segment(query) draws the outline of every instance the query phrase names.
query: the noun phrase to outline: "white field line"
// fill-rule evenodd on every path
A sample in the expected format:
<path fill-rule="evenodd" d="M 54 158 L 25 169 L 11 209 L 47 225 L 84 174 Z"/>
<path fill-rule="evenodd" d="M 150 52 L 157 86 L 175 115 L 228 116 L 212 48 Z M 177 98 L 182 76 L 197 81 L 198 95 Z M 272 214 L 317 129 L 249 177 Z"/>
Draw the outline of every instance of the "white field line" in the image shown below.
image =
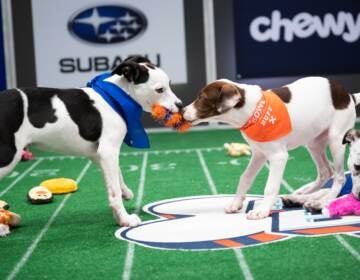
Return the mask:
<path fill-rule="evenodd" d="M 246 280 L 252 280 L 254 279 L 252 275 L 251 271 L 241 250 L 242 249 L 233 249 L 234 252 L 238 261 L 238 264 Z M 217 191 L 216 186 L 212 178 L 209 170 L 204 159 L 204 158 L 200 149 L 197 149 L 196 151 L 204 173 L 208 182 L 208 184 L 212 194 L 217 194 Z"/>
<path fill-rule="evenodd" d="M 135 214 L 138 214 L 140 211 L 144 194 L 144 190 L 146 174 L 146 170 L 148 158 L 148 152 L 144 152 L 140 175 L 137 197 L 135 205 Z M 135 246 L 133 243 L 129 243 L 128 246 L 125 261 L 123 273 L 122 278 L 124 280 L 129 280 L 131 277 L 134 255 Z"/>
<path fill-rule="evenodd" d="M 225 149 L 222 147 L 209 147 L 207 148 L 200 148 L 178 149 L 156 150 L 149 150 L 133 152 L 122 152 L 121 151 L 120 156 L 142 156 L 145 154 L 144 153 L 156 155 L 163 154 L 167 155 L 170 154 L 191 153 L 197 150 L 209 152 L 216 151 L 222 151 Z M 37 159 L 52 160 L 58 160 L 79 159 L 83 159 L 86 157 L 76 156 L 57 155 L 55 156 L 40 156 L 36 157 Z"/>
<path fill-rule="evenodd" d="M 72 194 L 71 193 L 66 195 L 46 224 L 28 248 L 25 253 L 9 275 L 8 274 L 7 280 L 11 280 L 15 278 L 18 273 L 28 260 L 31 256 L 39 243 L 43 237 L 49 229 L 56 218 L 62 209 L 65 205 L 67 201 Z M 84 176 L 91 165 L 91 161 L 89 161 L 82 170 L 77 179 L 76 178 L 77 183 L 81 183 L 80 182 Z"/>
<path fill-rule="evenodd" d="M 44 160 L 40 158 L 41 159 L 38 159 L 27 169 L 19 176 L 8 186 L 2 191 L 0 193 L 0 197 L 1 197 L 14 187 L 18 182 L 22 179 L 37 166 Z"/>
<path fill-rule="evenodd" d="M 360 262 L 360 256 L 359 252 L 356 251 L 342 236 L 338 235 L 335 236 L 335 237 L 342 246 L 346 248 L 351 255 Z"/>
<path fill-rule="evenodd" d="M 289 184 L 283 177 L 282 180 L 281 184 L 285 187 L 287 191 L 291 193 L 295 191 L 295 189 L 289 185 Z M 266 162 L 266 166 L 270 171 L 270 167 L 268 162 Z"/>
<path fill-rule="evenodd" d="M 196 152 L 197 154 L 201 165 L 209 186 L 212 194 L 217 194 L 217 189 L 215 184 L 211 176 L 208 168 L 205 161 L 202 153 L 200 150 L 196 150 Z"/>

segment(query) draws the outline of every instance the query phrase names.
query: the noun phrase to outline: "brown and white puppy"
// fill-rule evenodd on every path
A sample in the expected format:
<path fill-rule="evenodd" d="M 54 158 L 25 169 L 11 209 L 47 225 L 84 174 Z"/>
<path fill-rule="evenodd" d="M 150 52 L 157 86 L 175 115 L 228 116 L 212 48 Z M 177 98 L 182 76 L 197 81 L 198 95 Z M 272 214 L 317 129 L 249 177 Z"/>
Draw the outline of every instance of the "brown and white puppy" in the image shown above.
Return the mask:
<path fill-rule="evenodd" d="M 306 145 L 316 164 L 318 175 L 315 181 L 311 182 L 296 191 L 294 195 L 314 193 L 334 174 L 334 183 L 331 190 L 325 197 L 309 196 L 305 203 L 308 208 L 320 209 L 330 200 L 336 198 L 342 187 L 345 178 L 343 166 L 345 147 L 342 143 L 344 134 L 353 126 L 356 118 L 355 105 L 360 104 L 360 94 L 350 95 L 340 84 L 321 77 L 306 77 L 280 88 L 270 90 L 281 99 L 287 110 L 291 125 L 291 131 L 285 135 L 275 140 L 265 141 L 255 141 L 243 133 L 244 138 L 248 141 L 252 149 L 252 157 L 247 168 L 241 176 L 233 202 L 226 208 L 226 212 L 231 213 L 239 211 L 242 207 L 245 196 L 257 173 L 265 163 L 269 160 L 270 170 L 264 193 L 264 199 L 258 207 L 248 213 L 248 219 L 261 219 L 268 216 L 278 194 L 288 156 L 288 151 L 302 145 Z M 195 101 L 184 109 L 184 117 L 195 124 L 214 121 L 227 123 L 237 128 L 242 128 L 256 117 L 257 111 L 263 97 L 264 93 L 259 86 L 236 83 L 226 79 L 222 79 L 209 84 L 203 88 Z M 330 166 L 326 157 L 325 151 L 328 144 L 334 160 L 334 172 Z M 275 124 L 278 120 L 268 112 L 270 116 L 267 125 Z M 270 134 L 267 129 L 265 134 Z"/>

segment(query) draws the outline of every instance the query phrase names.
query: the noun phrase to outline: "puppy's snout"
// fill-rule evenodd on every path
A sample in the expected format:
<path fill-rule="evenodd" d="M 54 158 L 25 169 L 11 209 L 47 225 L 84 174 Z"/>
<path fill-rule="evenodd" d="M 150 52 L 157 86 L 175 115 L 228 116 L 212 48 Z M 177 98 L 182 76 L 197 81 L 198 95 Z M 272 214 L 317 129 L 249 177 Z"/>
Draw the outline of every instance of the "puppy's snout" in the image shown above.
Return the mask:
<path fill-rule="evenodd" d="M 356 171 L 360 171 L 360 165 L 354 164 L 354 168 Z"/>
<path fill-rule="evenodd" d="M 176 107 L 179 109 L 180 112 L 183 108 L 184 107 L 182 102 L 180 101 L 176 101 L 178 102 L 175 102 Z"/>

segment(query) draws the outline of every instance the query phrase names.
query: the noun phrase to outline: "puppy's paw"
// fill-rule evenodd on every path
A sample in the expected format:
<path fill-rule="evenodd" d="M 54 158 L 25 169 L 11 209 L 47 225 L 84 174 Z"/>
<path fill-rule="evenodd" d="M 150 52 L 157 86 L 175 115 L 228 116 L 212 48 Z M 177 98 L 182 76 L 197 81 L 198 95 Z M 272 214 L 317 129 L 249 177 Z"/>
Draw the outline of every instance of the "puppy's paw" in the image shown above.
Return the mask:
<path fill-rule="evenodd" d="M 270 209 L 263 207 L 259 207 L 255 209 L 250 211 L 247 215 L 247 219 L 252 220 L 256 220 L 263 219 L 269 216 L 270 214 Z"/>
<path fill-rule="evenodd" d="M 133 192 L 129 189 L 125 189 L 127 190 L 122 190 L 122 198 L 126 200 L 131 200 L 134 196 Z"/>
<path fill-rule="evenodd" d="M 323 207 L 324 206 L 321 200 L 310 200 L 304 203 L 304 208 L 307 210 L 311 212 L 315 212 L 320 211 Z"/>
<path fill-rule="evenodd" d="M 128 227 L 133 227 L 137 226 L 141 223 L 141 219 L 135 214 L 131 214 L 121 219 L 120 224 L 121 226 Z"/>
<path fill-rule="evenodd" d="M 302 201 L 295 195 L 286 195 L 282 197 L 281 196 L 282 203 L 283 201 L 283 206 L 286 208 L 290 208 L 299 207 L 303 206 L 303 201 Z"/>
<path fill-rule="evenodd" d="M 237 213 L 242 209 L 243 205 L 243 201 L 233 201 L 232 203 L 225 208 L 225 212 L 229 214 Z"/>

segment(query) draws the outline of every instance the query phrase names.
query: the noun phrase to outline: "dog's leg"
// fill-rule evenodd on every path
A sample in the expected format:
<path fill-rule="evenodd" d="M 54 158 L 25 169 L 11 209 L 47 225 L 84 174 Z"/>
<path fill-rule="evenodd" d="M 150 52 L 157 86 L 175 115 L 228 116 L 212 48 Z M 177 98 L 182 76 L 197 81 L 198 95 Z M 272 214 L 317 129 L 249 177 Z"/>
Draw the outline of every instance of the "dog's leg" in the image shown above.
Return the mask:
<path fill-rule="evenodd" d="M 309 201 L 305 202 L 304 206 L 310 209 L 319 210 L 323 208 L 329 201 L 335 199 L 340 193 L 343 186 L 345 180 L 344 167 L 343 165 L 345 152 L 345 147 L 342 143 L 342 134 L 339 135 L 330 139 L 329 147 L 334 161 L 334 179 L 333 184 L 328 194 L 320 199 L 314 198 L 310 198 Z"/>
<path fill-rule="evenodd" d="M 129 215 L 126 210 L 123 204 L 122 197 L 122 191 L 120 186 L 119 173 L 119 154 L 118 149 L 111 149 L 113 143 L 101 143 L 98 150 L 98 157 L 94 161 L 98 163 L 102 171 L 104 177 L 106 189 L 107 189 L 109 202 L 110 206 L 113 210 L 113 213 L 119 225 L 124 226 L 137 226 L 141 221 L 139 217 L 135 214 Z"/>
<path fill-rule="evenodd" d="M 312 193 L 318 190 L 323 186 L 326 181 L 330 179 L 333 173 L 332 169 L 330 166 L 325 153 L 326 149 L 326 142 L 314 142 L 309 143 L 307 147 L 316 165 L 317 171 L 317 176 L 316 180 L 312 182 L 307 184 L 294 192 L 293 195 L 306 194 Z"/>
<path fill-rule="evenodd" d="M 319 136 L 308 144 L 307 147 L 316 165 L 317 171 L 317 176 L 316 180 L 305 185 L 291 194 L 283 196 L 282 198 L 284 205 L 288 207 L 292 207 L 302 205 L 307 201 L 312 200 L 319 199 L 322 197 L 318 191 L 324 184 L 328 179 L 330 179 L 333 173 L 332 169 L 329 164 L 328 160 L 326 156 L 326 147 L 328 143 L 328 130 L 327 130 Z M 310 195 L 314 192 L 314 196 Z"/>
<path fill-rule="evenodd" d="M 312 193 L 308 194 L 293 195 L 289 195 L 282 197 L 282 199 L 284 207 L 300 207 L 306 203 L 308 201 L 315 200 L 319 200 L 326 196 L 330 191 L 331 190 L 327 188 L 325 189 L 321 189 Z"/>
<path fill-rule="evenodd" d="M 10 172 L 14 169 L 17 164 L 21 159 L 22 151 L 23 151 L 23 147 L 17 147 L 17 151 L 16 151 L 14 156 L 12 160 L 9 164 L 5 166 L 0 168 L 0 180 Z M 0 144 L 2 146 L 0 149 L 0 154 L 11 154 L 11 148 L 9 148 L 7 149 L 4 145 Z"/>
<path fill-rule="evenodd" d="M 119 167 L 119 180 L 122 192 L 122 197 L 127 200 L 131 200 L 133 197 L 134 196 L 132 191 L 126 184 L 123 177 L 121 169 Z"/>
<path fill-rule="evenodd" d="M 250 219 L 262 219 L 269 216 L 272 208 L 276 200 L 280 188 L 281 182 L 285 168 L 288 157 L 287 151 L 282 151 L 270 156 L 269 155 L 269 159 L 270 169 L 269 174 L 265 188 L 264 198 L 259 206 L 253 210 L 248 213 L 247 218 Z"/>
<path fill-rule="evenodd" d="M 225 209 L 226 213 L 236 213 L 241 209 L 243 205 L 243 201 L 245 200 L 246 194 L 258 172 L 264 164 L 266 160 L 265 156 L 261 153 L 253 150 L 251 159 L 246 169 L 242 175 L 239 182 L 237 189 L 236 194 L 231 204 Z"/>

